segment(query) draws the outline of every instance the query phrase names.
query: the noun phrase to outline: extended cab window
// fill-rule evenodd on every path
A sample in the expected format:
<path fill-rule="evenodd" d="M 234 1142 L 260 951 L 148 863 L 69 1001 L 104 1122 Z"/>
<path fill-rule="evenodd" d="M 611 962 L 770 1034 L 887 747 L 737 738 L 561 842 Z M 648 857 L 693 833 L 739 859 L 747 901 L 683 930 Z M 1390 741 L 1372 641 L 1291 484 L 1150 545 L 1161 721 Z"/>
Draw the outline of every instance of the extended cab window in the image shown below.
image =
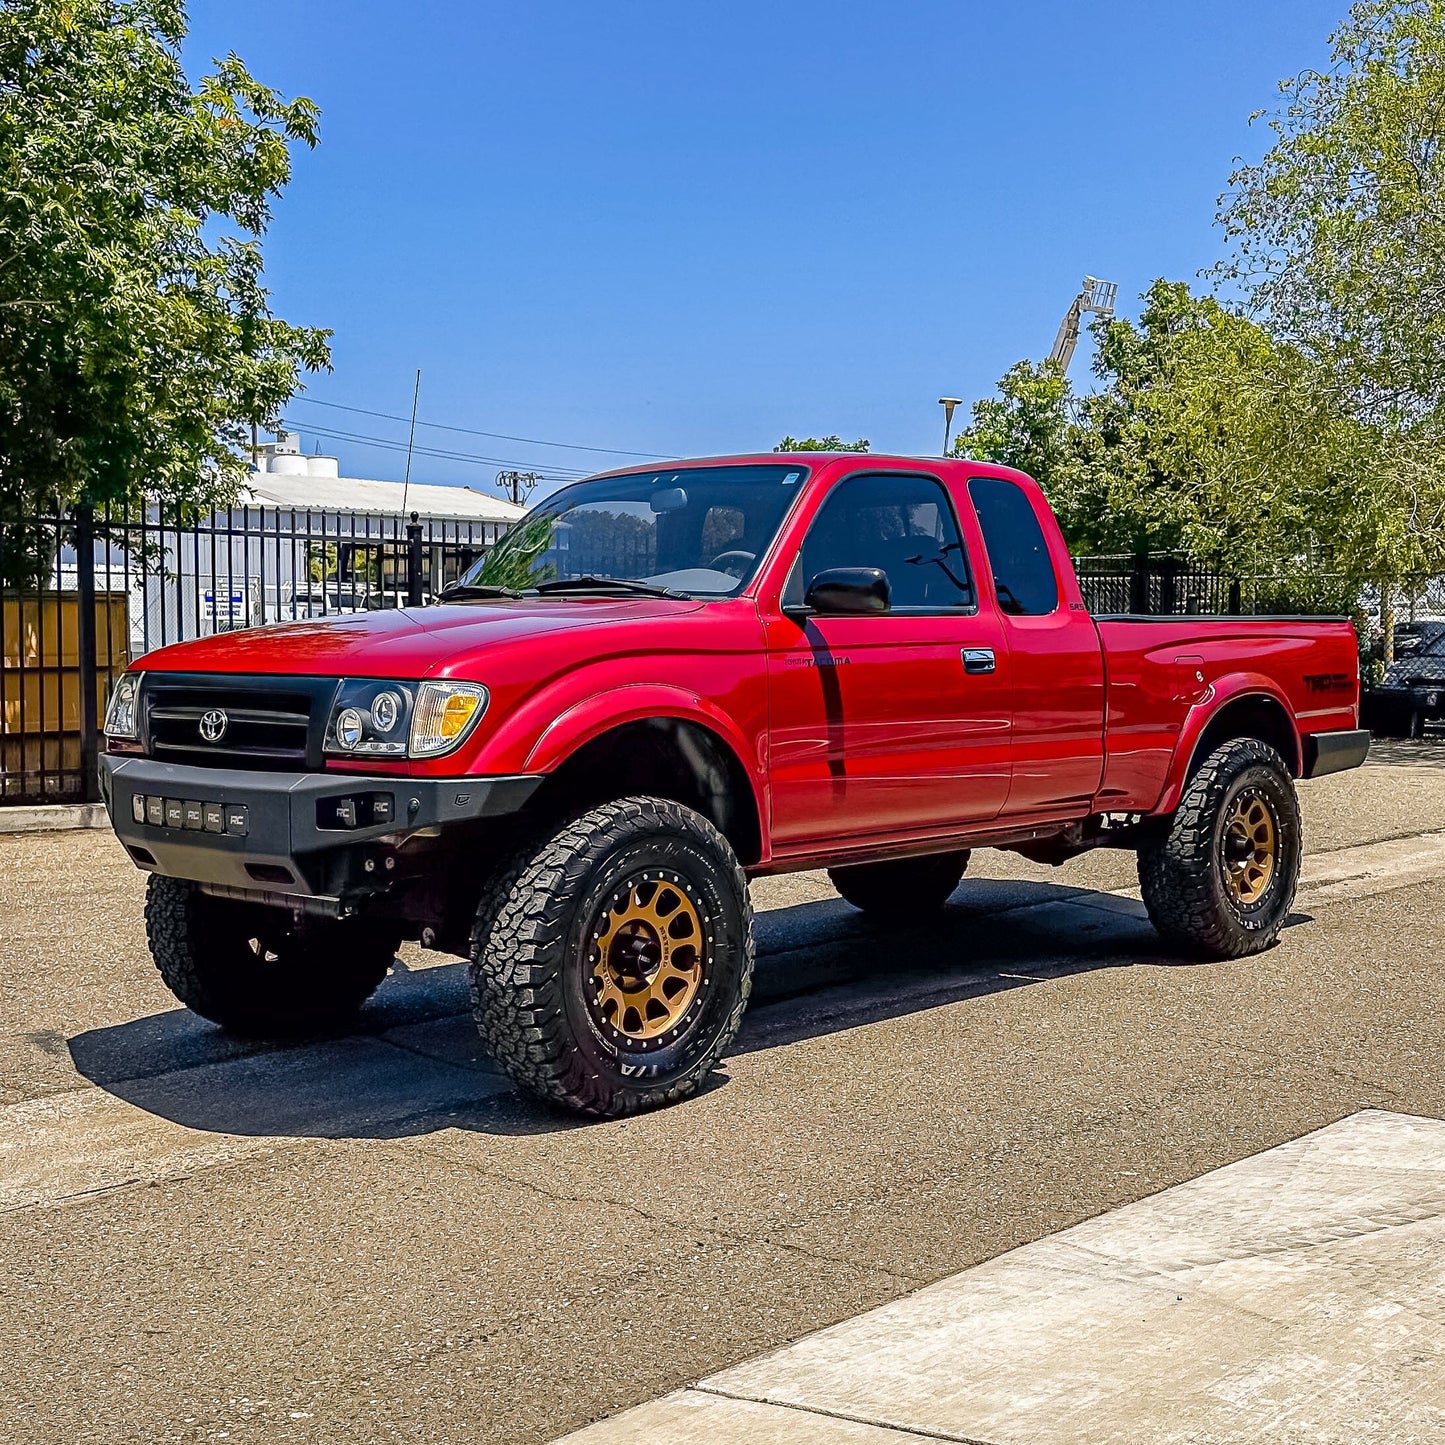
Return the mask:
<path fill-rule="evenodd" d="M 1027 495 L 1015 483 L 1003 478 L 973 478 L 967 485 L 980 524 L 1001 612 L 1013 615 L 1044 615 L 1054 612 L 1059 602 L 1057 581 L 1041 526 Z"/>
<path fill-rule="evenodd" d="M 941 611 L 974 607 L 975 599 L 959 530 L 946 490 L 934 479 L 902 475 L 868 475 L 846 479 L 832 490 L 811 525 L 787 586 L 787 605 L 800 605 L 812 579 L 825 570 L 850 567 L 880 567 L 889 578 L 892 611 Z"/>

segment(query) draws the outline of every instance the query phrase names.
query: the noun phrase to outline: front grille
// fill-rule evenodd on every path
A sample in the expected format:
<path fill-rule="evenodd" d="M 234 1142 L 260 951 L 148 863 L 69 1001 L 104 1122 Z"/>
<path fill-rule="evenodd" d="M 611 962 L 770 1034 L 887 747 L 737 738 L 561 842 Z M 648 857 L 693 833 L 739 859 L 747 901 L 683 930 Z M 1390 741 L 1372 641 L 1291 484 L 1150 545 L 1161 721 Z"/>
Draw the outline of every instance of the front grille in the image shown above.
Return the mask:
<path fill-rule="evenodd" d="M 142 690 L 146 753 L 157 759 L 193 765 L 259 769 L 294 770 L 320 768 L 323 735 L 337 683 L 334 679 L 237 677 L 167 674 L 148 674 Z M 225 717 L 218 736 L 206 736 L 203 721 L 218 722 L 221 713 Z"/>

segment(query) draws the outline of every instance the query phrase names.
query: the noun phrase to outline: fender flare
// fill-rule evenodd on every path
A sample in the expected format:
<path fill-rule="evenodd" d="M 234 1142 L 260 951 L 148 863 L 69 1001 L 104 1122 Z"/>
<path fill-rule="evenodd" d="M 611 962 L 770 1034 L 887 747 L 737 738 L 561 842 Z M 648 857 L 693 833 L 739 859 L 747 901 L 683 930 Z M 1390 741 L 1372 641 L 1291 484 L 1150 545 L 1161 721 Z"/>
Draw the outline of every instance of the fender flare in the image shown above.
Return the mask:
<path fill-rule="evenodd" d="M 1175 809 L 1184 790 L 1194 753 L 1205 731 L 1224 709 L 1234 703 L 1251 698 L 1266 699 L 1280 708 L 1288 721 L 1294 737 L 1293 755 L 1284 758 L 1293 774 L 1299 776 L 1302 766 L 1302 744 L 1298 721 L 1288 700 L 1276 683 L 1261 673 L 1235 673 L 1226 675 L 1212 682 L 1204 697 L 1190 708 L 1181 726 L 1164 789 L 1153 811 L 1165 815 Z"/>
<path fill-rule="evenodd" d="M 530 774 L 545 774 L 556 770 L 579 749 L 615 728 L 631 723 L 665 718 L 692 723 L 713 734 L 736 757 L 751 788 L 765 851 L 767 846 L 769 812 L 767 795 L 757 757 L 751 755 L 748 741 L 732 717 L 715 704 L 687 689 L 665 684 L 631 684 L 590 695 L 565 710 L 546 727 L 529 753 L 523 770 Z"/>

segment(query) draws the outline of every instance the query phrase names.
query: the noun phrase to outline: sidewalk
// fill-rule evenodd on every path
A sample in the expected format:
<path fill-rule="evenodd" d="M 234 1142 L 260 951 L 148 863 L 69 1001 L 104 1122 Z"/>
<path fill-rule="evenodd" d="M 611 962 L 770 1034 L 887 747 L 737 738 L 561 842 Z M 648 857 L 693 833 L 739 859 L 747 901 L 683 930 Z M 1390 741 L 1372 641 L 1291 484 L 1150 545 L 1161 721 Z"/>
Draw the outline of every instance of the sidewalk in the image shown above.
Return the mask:
<path fill-rule="evenodd" d="M 104 805 L 100 803 L 81 804 L 13 805 L 0 806 L 0 834 L 43 832 L 107 827 L 108 821 Z"/>
<path fill-rule="evenodd" d="M 994 1445 L 1028 1442 L 1339 1441 L 1379 1438 L 1400 1445 L 1445 1439 L 1445 1270 L 1445 1122 L 1370 1110 L 999 1257 L 905 1298 L 565 1438 L 572 1445 L 767 1445 L 775 1440 L 880 1445 L 938 1440 Z"/>

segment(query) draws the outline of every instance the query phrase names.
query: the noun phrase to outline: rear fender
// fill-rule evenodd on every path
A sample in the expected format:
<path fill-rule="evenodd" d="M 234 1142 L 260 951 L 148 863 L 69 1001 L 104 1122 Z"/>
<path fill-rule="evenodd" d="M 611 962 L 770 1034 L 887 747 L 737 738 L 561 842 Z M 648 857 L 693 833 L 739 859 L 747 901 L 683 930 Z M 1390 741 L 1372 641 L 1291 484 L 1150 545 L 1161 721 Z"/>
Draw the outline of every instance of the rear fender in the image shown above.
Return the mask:
<path fill-rule="evenodd" d="M 1280 708 L 1292 739 L 1283 759 L 1295 777 L 1300 775 L 1303 761 L 1299 727 L 1292 708 L 1278 686 L 1265 675 L 1257 673 L 1237 673 L 1218 678 L 1198 702 L 1192 706 L 1184 719 L 1164 789 L 1154 811 L 1161 814 L 1171 813 L 1177 806 L 1186 786 L 1199 742 L 1213 722 L 1231 705 L 1250 699 L 1266 699 Z"/>

